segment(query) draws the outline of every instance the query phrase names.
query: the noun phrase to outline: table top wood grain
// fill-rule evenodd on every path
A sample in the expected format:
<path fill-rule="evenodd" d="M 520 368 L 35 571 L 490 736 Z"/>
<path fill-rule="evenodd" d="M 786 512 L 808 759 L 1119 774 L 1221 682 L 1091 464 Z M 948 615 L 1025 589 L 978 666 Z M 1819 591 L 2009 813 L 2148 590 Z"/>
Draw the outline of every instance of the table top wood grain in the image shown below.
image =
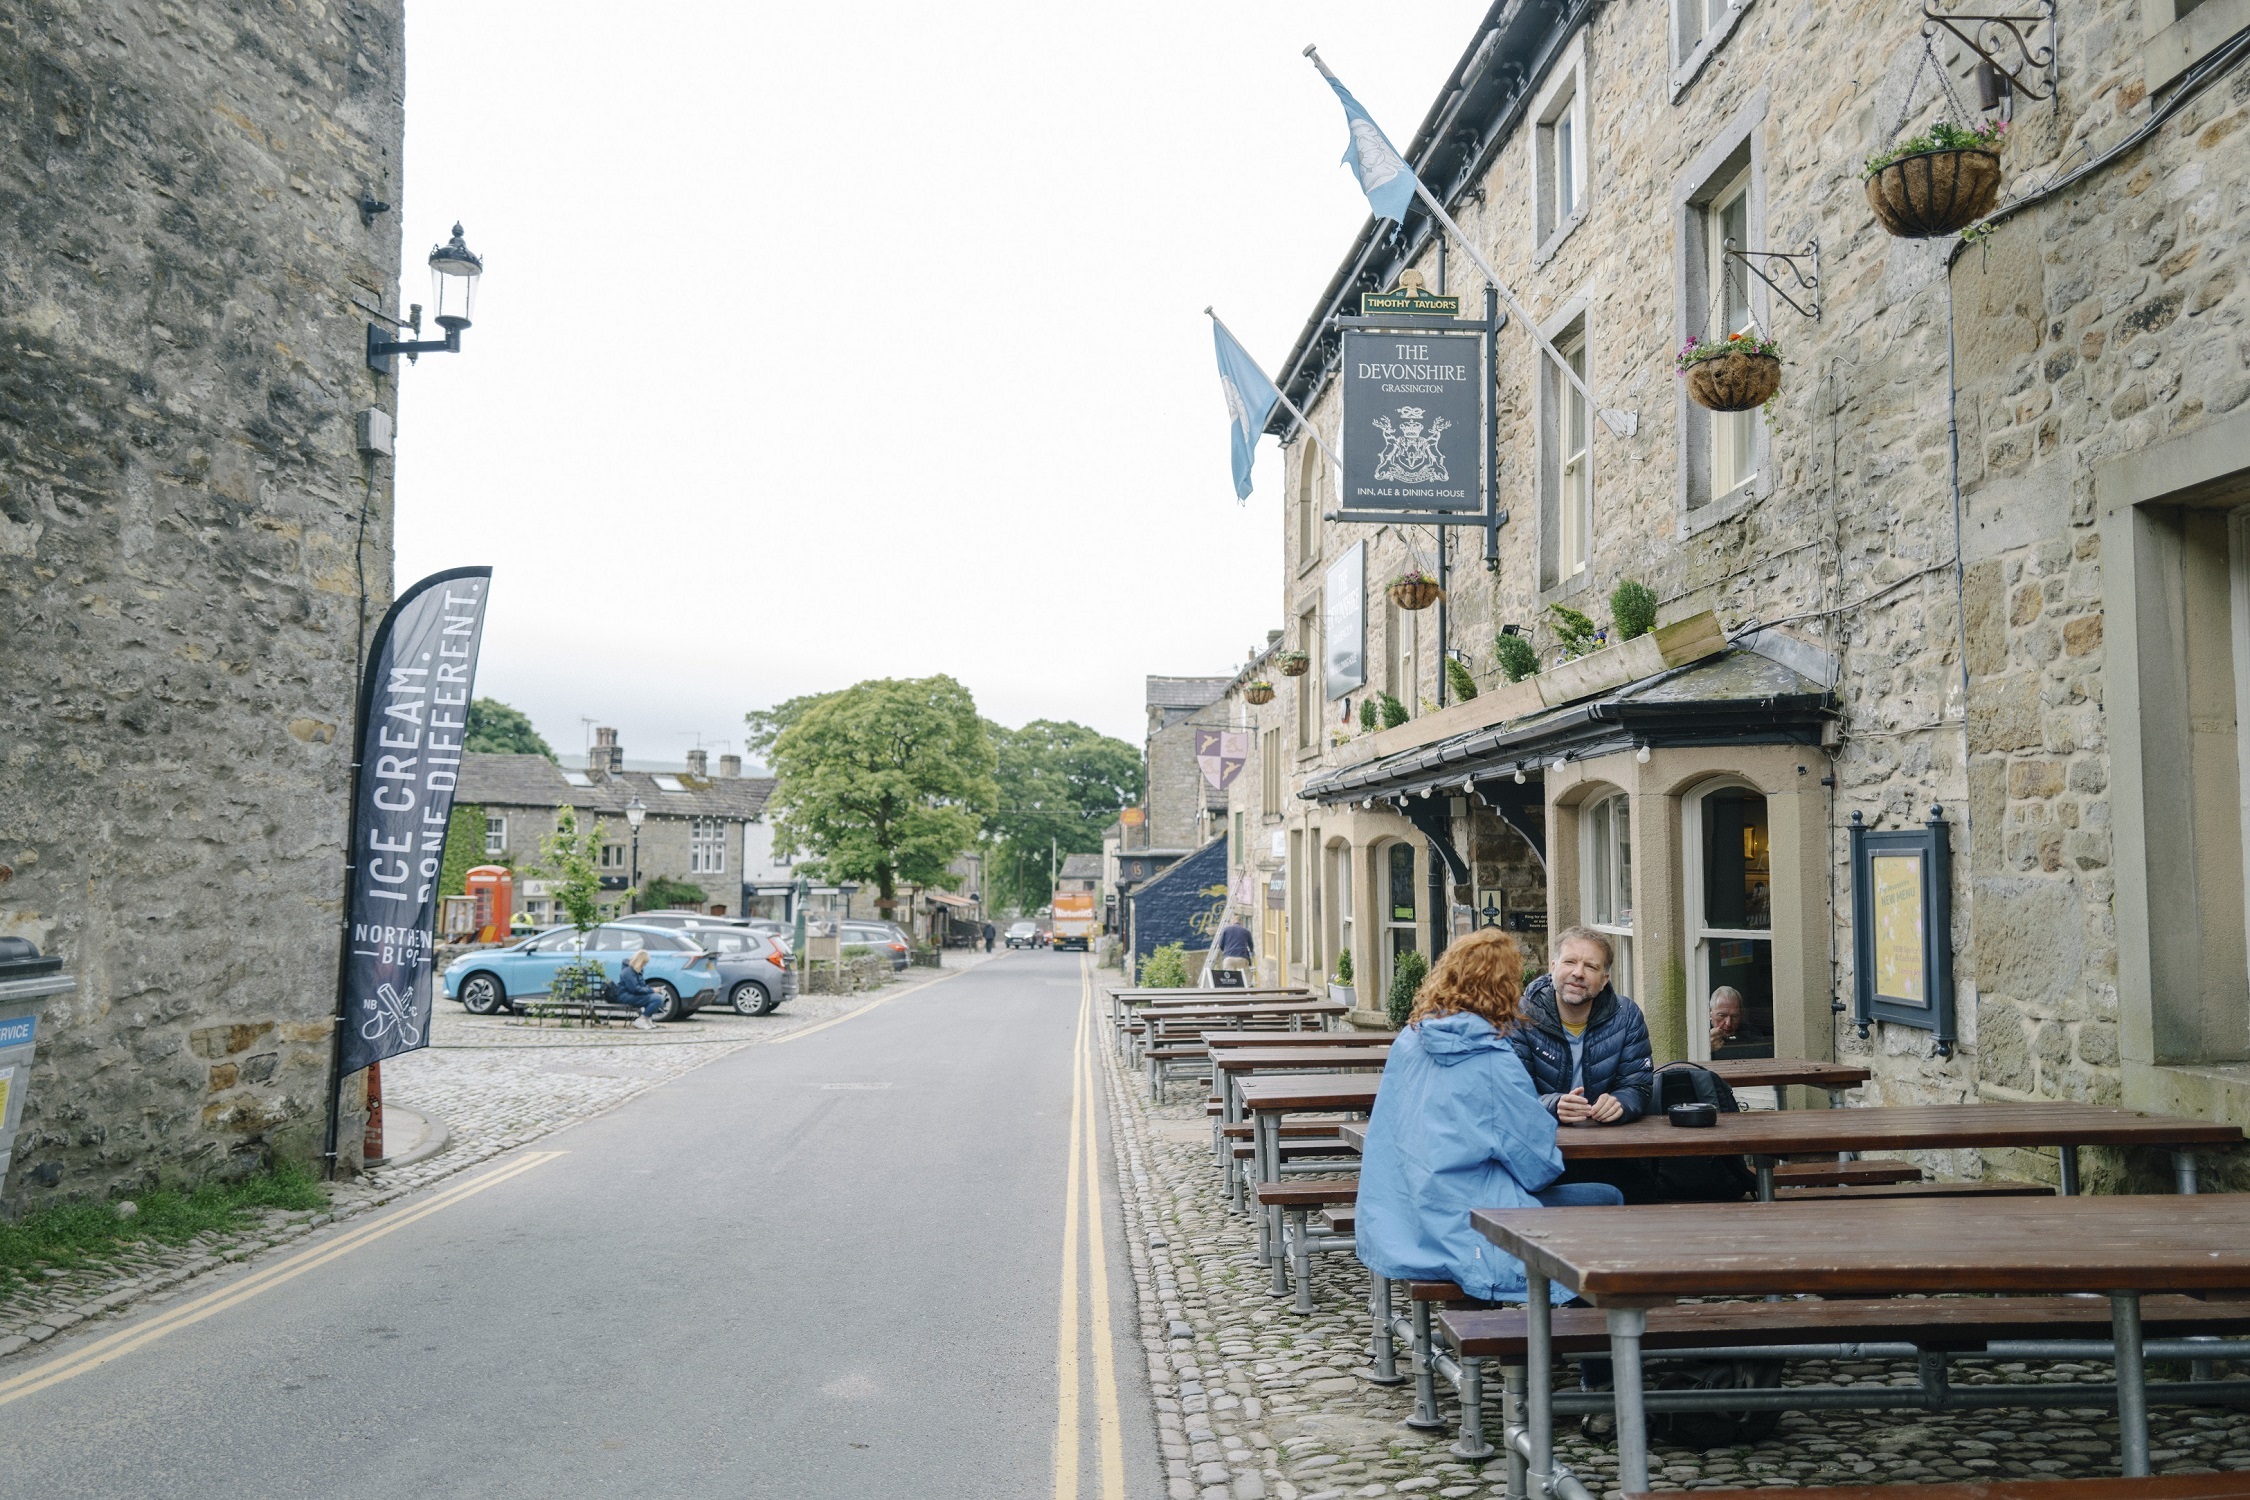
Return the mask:
<path fill-rule="evenodd" d="M 2184 1118 L 2067 1102 L 2027 1102 L 1722 1113 L 1713 1127 L 1689 1130 L 1672 1126 L 1663 1114 L 1621 1125 L 1565 1128 L 1560 1137 L 1567 1159 L 1718 1155 L 1781 1156 L 1864 1150 L 1931 1150 L 1976 1147 L 2041 1147 L 2099 1145 L 2189 1147 L 2239 1144 L 2243 1138 L 2238 1127 Z"/>
<path fill-rule="evenodd" d="M 1387 1060 L 1388 1048 L 1346 1047 L 1303 1047 L 1299 1048 L 1228 1048 L 1216 1050 L 1211 1054 L 1217 1067 L 1228 1073 L 1256 1073 L 1275 1069 L 1311 1068 L 1381 1069 Z"/>
<path fill-rule="evenodd" d="M 1941 1199 L 1864 1202 L 1684 1204 L 1472 1211 L 1472 1226 L 1501 1248 L 1596 1305 L 1720 1295 L 1955 1292 L 2237 1291 L 2250 1288 L 2250 1194 L 1980 1199 L 1971 1212 Z"/>
<path fill-rule="evenodd" d="M 1207 1032 L 1199 1039 L 1213 1051 L 1239 1047 L 1307 1047 L 1388 1048 L 1397 1036 L 1391 1032 L 1341 1031 L 1284 1032 L 1274 1031 Z"/>

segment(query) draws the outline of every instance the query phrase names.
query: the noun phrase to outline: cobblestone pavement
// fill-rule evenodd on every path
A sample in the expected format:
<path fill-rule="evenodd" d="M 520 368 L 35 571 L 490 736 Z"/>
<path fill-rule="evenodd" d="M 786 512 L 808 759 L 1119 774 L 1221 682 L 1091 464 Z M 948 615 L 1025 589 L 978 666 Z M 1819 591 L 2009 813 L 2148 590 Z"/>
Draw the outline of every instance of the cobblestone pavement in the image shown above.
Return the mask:
<path fill-rule="evenodd" d="M 1105 1048 L 1113 1140 L 1170 1500 L 1331 1500 L 1399 1494 L 1499 1497 L 1505 1493 L 1505 1463 L 1469 1464 L 1446 1452 L 1454 1433 L 1424 1434 L 1405 1427 L 1413 1388 L 1374 1386 L 1355 1373 L 1369 1367 L 1366 1274 L 1347 1253 L 1315 1257 L 1316 1314 L 1299 1317 L 1267 1292 L 1269 1273 L 1255 1262 L 1252 1223 L 1225 1212 L 1200 1100 L 1151 1106 L 1143 1082 Z M 1681 1489 L 2116 1474 L 2117 1424 L 2112 1410 L 2092 1409 L 1784 1413 L 1775 1437 L 1760 1443 L 1705 1451 L 1655 1446 L 1651 1455 L 1652 1487 Z M 2250 1413 L 2173 1407 L 2152 1411 L 2152 1461 L 2160 1473 L 2250 1468 Z M 2004 1364 L 1959 1360 L 1950 1367 L 1955 1384 L 2034 1380 L 2093 1383 L 2109 1379 L 2107 1364 Z M 1790 1365 L 1786 1383 L 1917 1384 L 1912 1362 L 1806 1363 Z M 1583 1440 L 1573 1420 L 1556 1431 L 1557 1457 L 1597 1493 L 1616 1494 L 1614 1449 Z M 1497 1443 L 1498 1381 L 1488 1387 L 1487 1430 Z M 1459 1412 L 1440 1382 L 1442 1417 L 1454 1424 Z"/>
<path fill-rule="evenodd" d="M 984 962 L 987 954 L 947 951 L 945 971 L 909 970 L 880 990 L 852 995 L 800 995 L 769 1017 L 745 1017 L 713 1009 L 645 1034 L 627 1027 L 563 1028 L 502 1017 L 473 1017 L 441 997 L 434 1011 L 431 1047 L 384 1063 L 385 1100 L 429 1117 L 451 1131 L 445 1149 L 411 1166 L 376 1169 L 332 1189 L 330 1210 L 320 1212 L 268 1211 L 254 1227 L 230 1234 L 205 1234 L 179 1247 L 143 1242 L 96 1266 L 45 1273 L 43 1280 L 0 1292 L 0 1359 L 39 1345 L 63 1331 L 130 1305 L 175 1297 L 184 1283 L 292 1242 L 337 1219 L 363 1213 L 573 1123 L 604 1113 L 649 1087 L 746 1047 L 778 1040 L 875 1003 L 887 1003 L 947 974 Z"/>

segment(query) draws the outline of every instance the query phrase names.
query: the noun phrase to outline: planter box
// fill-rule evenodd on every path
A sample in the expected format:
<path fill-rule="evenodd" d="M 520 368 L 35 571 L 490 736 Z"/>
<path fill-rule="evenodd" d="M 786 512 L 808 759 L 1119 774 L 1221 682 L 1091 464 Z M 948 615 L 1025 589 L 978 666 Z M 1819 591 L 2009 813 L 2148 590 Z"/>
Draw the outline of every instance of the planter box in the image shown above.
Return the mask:
<path fill-rule="evenodd" d="M 1714 655 L 1726 647 L 1726 639 L 1714 613 L 1705 612 L 1671 625 L 1658 627 L 1650 633 L 1548 669 L 1526 682 L 1536 682 L 1547 707 L 1557 707 L 1601 694 L 1664 671 Z"/>
<path fill-rule="evenodd" d="M 1330 1001 L 1351 1006 L 1357 1006 L 1357 996 L 1355 987 L 1351 984 L 1345 984 L 1332 982 L 1327 985 L 1327 996 Z"/>

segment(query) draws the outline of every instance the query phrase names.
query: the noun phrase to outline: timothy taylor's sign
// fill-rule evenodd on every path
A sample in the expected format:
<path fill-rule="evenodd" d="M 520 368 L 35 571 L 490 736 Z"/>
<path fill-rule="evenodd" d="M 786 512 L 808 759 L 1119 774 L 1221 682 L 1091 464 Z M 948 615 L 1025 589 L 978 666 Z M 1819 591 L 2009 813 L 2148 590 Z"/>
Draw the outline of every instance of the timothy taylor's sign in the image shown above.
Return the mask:
<path fill-rule="evenodd" d="M 1342 393 L 1343 507 L 1348 510 L 1477 511 L 1484 509 L 1488 337 L 1482 332 L 1462 333 L 1401 329 L 1344 331 Z"/>
<path fill-rule="evenodd" d="M 341 1076 L 398 1053 L 426 1045 L 432 1000 L 434 926 L 447 827 L 454 798 L 489 588 L 490 568 L 464 568 L 431 576 L 398 597 L 376 634 L 361 688 L 339 1007 Z"/>

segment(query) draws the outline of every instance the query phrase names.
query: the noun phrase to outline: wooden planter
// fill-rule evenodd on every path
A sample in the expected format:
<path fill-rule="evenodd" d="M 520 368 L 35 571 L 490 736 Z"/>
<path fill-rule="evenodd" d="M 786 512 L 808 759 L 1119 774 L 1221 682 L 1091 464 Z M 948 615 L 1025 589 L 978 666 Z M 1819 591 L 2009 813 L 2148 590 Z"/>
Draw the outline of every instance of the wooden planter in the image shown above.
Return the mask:
<path fill-rule="evenodd" d="M 1403 610 L 1418 611 L 1429 607 L 1442 597 L 1442 591 L 1435 582 L 1426 578 L 1397 580 L 1390 585 L 1388 592 L 1389 598 Z"/>
<path fill-rule="evenodd" d="M 1867 197 L 1878 220 L 1887 232 L 1898 237 L 1929 238 L 1956 234 L 1990 213 L 1996 204 L 2001 183 L 2000 161 L 1997 153 L 1980 150 L 1945 150 L 1913 154 L 1884 166 L 1866 181 Z"/>
<path fill-rule="evenodd" d="M 1774 355 L 1733 353 L 1692 365 L 1687 372 L 1689 397 L 1699 405 L 1718 412 L 1751 411 L 1761 406 L 1777 392 L 1781 378 L 1781 361 Z"/>
<path fill-rule="evenodd" d="M 1310 666 L 1310 659 L 1308 654 L 1300 654 L 1280 659 L 1280 670 L 1284 676 L 1299 677 L 1306 675 Z"/>
<path fill-rule="evenodd" d="M 1254 705 L 1263 705 L 1271 702 L 1275 695 L 1275 689 L 1268 683 L 1257 683 L 1246 686 L 1244 695 L 1248 702 Z"/>

